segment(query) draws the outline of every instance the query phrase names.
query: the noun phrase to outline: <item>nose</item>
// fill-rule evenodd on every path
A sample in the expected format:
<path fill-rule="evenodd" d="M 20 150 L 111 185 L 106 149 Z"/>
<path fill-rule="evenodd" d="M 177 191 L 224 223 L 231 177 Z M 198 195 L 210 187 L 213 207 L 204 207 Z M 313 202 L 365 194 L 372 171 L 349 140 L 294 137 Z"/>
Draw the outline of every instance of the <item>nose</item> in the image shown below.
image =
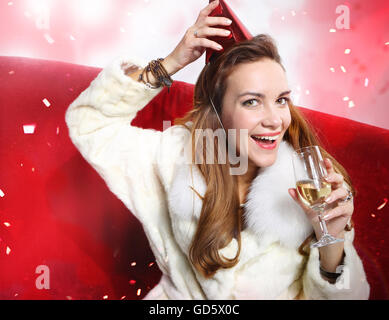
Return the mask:
<path fill-rule="evenodd" d="M 271 107 L 267 108 L 266 109 L 266 113 L 262 119 L 262 125 L 265 127 L 267 127 L 272 129 L 276 129 L 280 128 L 282 124 L 282 120 L 280 116 L 277 112 L 276 110 L 275 110 Z"/>

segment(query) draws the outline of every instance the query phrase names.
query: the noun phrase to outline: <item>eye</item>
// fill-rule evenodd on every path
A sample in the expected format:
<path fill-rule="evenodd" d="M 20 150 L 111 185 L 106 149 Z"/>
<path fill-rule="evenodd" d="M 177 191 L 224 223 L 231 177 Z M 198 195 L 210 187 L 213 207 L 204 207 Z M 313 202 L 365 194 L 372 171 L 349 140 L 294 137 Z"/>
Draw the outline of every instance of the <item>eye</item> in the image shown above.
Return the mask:
<path fill-rule="evenodd" d="M 281 104 L 282 105 L 288 105 L 290 100 L 288 97 L 282 97 L 278 99 L 277 102 Z"/>
<path fill-rule="evenodd" d="M 244 106 L 254 106 L 258 104 L 258 103 L 257 99 L 250 99 L 248 100 L 247 100 L 244 102 L 243 103 Z"/>

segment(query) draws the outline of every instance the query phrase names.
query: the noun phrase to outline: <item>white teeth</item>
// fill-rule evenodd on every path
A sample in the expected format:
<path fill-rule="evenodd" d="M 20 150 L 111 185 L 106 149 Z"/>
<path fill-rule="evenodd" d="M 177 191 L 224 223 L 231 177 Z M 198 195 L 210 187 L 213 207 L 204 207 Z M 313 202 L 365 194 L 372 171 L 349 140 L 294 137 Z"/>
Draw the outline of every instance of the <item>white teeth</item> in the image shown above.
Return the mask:
<path fill-rule="evenodd" d="M 260 139 L 267 140 L 277 140 L 279 136 L 279 135 L 275 136 L 270 136 L 272 137 L 268 136 L 253 136 L 254 138 L 258 139 L 262 140 Z"/>

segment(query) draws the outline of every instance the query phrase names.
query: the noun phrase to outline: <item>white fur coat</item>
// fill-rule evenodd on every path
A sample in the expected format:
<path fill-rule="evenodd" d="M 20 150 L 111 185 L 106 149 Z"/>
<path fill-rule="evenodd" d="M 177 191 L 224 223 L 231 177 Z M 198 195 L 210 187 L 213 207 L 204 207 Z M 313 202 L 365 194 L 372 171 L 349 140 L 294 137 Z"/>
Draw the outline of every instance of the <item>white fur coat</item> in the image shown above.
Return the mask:
<path fill-rule="evenodd" d="M 192 189 L 204 196 L 206 187 L 203 178 L 195 165 L 190 171 L 187 150 L 190 132 L 181 126 L 173 126 L 162 132 L 134 127 L 130 125 L 136 114 L 162 89 L 151 89 L 125 75 L 121 67 L 122 63 L 144 66 L 145 62 L 121 55 L 102 71 L 68 108 L 65 117 L 71 139 L 82 155 L 101 176 L 109 188 L 141 222 L 162 274 L 160 282 L 148 294 L 144 299 L 368 299 L 370 290 L 361 261 L 353 245 L 354 231 L 346 232 L 344 270 L 336 284 L 331 284 L 322 278 L 319 271 L 319 253 L 317 248 L 310 251 L 309 257 L 302 257 L 296 249 L 313 230 L 303 211 L 288 194 L 288 188 L 295 186 L 291 158 L 292 147 L 284 140 L 280 145 L 276 162 L 270 167 L 261 169 L 250 187 L 243 214 L 248 227 L 241 232 L 241 251 L 238 264 L 231 268 L 218 270 L 212 279 L 205 279 L 192 266 L 188 258 L 188 249 L 196 228 L 202 205 L 201 199 Z M 219 251 L 226 257 L 234 257 L 237 249 L 237 242 L 234 238 L 228 245 Z"/>

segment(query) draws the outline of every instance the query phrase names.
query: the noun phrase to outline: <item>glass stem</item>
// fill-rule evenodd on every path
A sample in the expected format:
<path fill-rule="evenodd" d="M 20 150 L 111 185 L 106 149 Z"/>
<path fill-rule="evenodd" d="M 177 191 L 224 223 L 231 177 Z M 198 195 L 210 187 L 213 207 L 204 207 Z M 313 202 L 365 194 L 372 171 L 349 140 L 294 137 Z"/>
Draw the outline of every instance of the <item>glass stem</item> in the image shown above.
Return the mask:
<path fill-rule="evenodd" d="M 328 233 L 328 232 L 325 220 L 323 220 L 321 216 L 323 211 L 323 210 L 322 206 L 319 210 L 319 221 L 321 229 L 323 233 L 323 235 L 327 235 Z"/>

